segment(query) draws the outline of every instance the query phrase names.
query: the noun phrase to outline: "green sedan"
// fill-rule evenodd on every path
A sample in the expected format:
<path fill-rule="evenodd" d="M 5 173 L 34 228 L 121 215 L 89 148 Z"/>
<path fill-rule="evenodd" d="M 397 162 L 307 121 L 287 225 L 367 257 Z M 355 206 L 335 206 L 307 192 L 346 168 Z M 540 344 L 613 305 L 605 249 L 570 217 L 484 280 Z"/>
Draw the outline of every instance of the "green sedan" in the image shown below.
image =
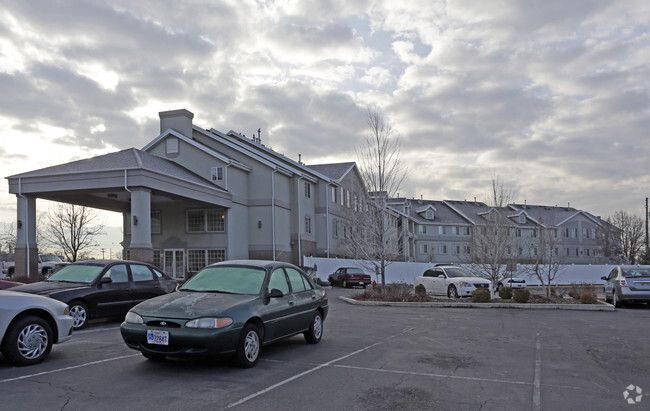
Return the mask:
<path fill-rule="evenodd" d="M 130 310 L 120 328 L 122 336 L 128 347 L 140 351 L 147 359 L 160 360 L 167 356 L 210 356 L 233 355 L 239 365 L 246 368 L 254 366 L 258 360 L 262 346 L 303 332 L 307 343 L 316 344 L 322 337 L 324 321 L 328 311 L 327 293 L 298 268 L 291 264 L 271 261 L 246 260 L 223 262 L 211 265 L 200 271 L 175 292 L 148 300 L 137 305 Z"/>

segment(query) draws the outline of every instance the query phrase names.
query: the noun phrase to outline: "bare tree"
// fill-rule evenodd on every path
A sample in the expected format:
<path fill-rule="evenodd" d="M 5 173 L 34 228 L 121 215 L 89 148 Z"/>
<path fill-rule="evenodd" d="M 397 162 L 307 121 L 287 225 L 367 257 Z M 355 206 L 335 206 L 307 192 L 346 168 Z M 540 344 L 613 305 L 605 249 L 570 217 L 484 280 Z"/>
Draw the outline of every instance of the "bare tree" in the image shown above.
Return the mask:
<path fill-rule="evenodd" d="M 506 271 L 509 267 L 510 256 L 518 247 L 514 231 L 514 225 L 507 216 L 506 206 L 513 200 L 514 190 L 508 187 L 499 176 L 492 173 L 490 190 L 485 196 L 487 204 L 482 204 L 483 212 L 479 214 L 481 219 L 474 228 L 470 258 L 469 262 L 474 268 L 487 274 L 495 287 L 506 275 Z"/>
<path fill-rule="evenodd" d="M 630 214 L 622 210 L 615 212 L 612 218 L 607 220 L 614 226 L 618 228 L 617 247 L 620 254 L 629 261 L 630 264 L 635 264 L 640 255 L 645 231 L 644 224 L 644 220 L 638 216 Z"/>
<path fill-rule="evenodd" d="M 0 233 L 0 247 L 6 250 L 6 254 L 11 254 L 15 248 L 16 244 L 16 228 L 14 222 L 10 223 L 3 223 L 3 227 Z"/>
<path fill-rule="evenodd" d="M 552 284 L 559 279 L 563 262 L 563 258 L 559 250 L 560 240 L 558 231 L 554 228 L 542 228 L 537 231 L 538 233 L 536 237 L 531 238 L 528 244 L 528 248 L 529 256 L 533 263 L 526 266 L 525 271 L 535 275 L 544 288 L 546 296 L 550 296 Z"/>
<path fill-rule="evenodd" d="M 103 234 L 104 226 L 97 222 L 98 217 L 96 212 L 89 208 L 70 204 L 58 204 L 49 210 L 48 219 L 48 224 L 46 232 L 47 240 L 53 245 L 61 248 L 66 258 L 73 262 L 77 260 L 81 252 L 98 245 L 95 240 L 95 236 Z"/>
<path fill-rule="evenodd" d="M 399 141 L 392 127 L 379 109 L 368 107 L 367 112 L 367 122 L 369 133 L 361 147 L 357 149 L 360 174 L 368 194 L 364 193 L 361 199 L 362 206 L 353 205 L 348 217 L 349 225 L 345 246 L 355 259 L 369 261 L 375 273 L 380 274 L 382 289 L 384 289 L 386 267 L 399 256 L 398 244 L 401 233 L 397 228 L 397 216 L 389 210 L 388 200 L 396 195 L 406 176 L 406 172 L 400 161 L 400 148 Z"/>

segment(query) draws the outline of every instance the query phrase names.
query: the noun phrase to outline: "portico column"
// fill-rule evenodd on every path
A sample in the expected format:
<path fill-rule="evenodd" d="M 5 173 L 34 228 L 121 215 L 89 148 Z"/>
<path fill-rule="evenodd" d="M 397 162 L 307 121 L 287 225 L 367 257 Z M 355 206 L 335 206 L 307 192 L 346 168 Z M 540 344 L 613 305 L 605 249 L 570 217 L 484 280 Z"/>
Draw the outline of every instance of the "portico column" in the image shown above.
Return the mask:
<path fill-rule="evenodd" d="M 26 275 L 31 278 L 38 275 L 38 251 L 36 241 L 36 210 L 34 197 L 19 195 L 17 198 L 17 209 L 15 263 L 15 274 L 20 275 Z"/>
<path fill-rule="evenodd" d="M 130 259 L 140 261 L 153 263 L 153 250 L 151 240 L 151 195 L 150 190 L 142 188 L 131 188 L 131 222 L 130 220 L 131 228 Z"/>

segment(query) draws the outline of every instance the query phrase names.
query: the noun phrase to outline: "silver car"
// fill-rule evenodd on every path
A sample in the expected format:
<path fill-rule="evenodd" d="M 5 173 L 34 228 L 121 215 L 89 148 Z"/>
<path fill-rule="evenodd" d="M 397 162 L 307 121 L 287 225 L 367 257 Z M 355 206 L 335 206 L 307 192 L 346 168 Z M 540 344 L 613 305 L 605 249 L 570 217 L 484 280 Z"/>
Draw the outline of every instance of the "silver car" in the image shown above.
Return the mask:
<path fill-rule="evenodd" d="M 611 303 L 618 308 L 622 302 L 643 302 L 650 303 L 650 266 L 632 265 L 617 266 L 606 276 L 600 278 L 605 281 L 604 287 L 605 301 Z"/>

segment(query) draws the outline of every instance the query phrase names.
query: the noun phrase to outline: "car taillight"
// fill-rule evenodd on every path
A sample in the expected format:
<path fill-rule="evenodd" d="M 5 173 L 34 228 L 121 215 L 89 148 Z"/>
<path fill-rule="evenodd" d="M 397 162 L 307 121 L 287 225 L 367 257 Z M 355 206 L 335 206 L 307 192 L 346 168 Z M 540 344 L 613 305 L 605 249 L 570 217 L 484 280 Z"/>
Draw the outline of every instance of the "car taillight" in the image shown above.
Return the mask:
<path fill-rule="evenodd" d="M 620 279 L 619 284 L 620 286 L 624 287 L 628 287 L 627 283 L 625 279 Z"/>

